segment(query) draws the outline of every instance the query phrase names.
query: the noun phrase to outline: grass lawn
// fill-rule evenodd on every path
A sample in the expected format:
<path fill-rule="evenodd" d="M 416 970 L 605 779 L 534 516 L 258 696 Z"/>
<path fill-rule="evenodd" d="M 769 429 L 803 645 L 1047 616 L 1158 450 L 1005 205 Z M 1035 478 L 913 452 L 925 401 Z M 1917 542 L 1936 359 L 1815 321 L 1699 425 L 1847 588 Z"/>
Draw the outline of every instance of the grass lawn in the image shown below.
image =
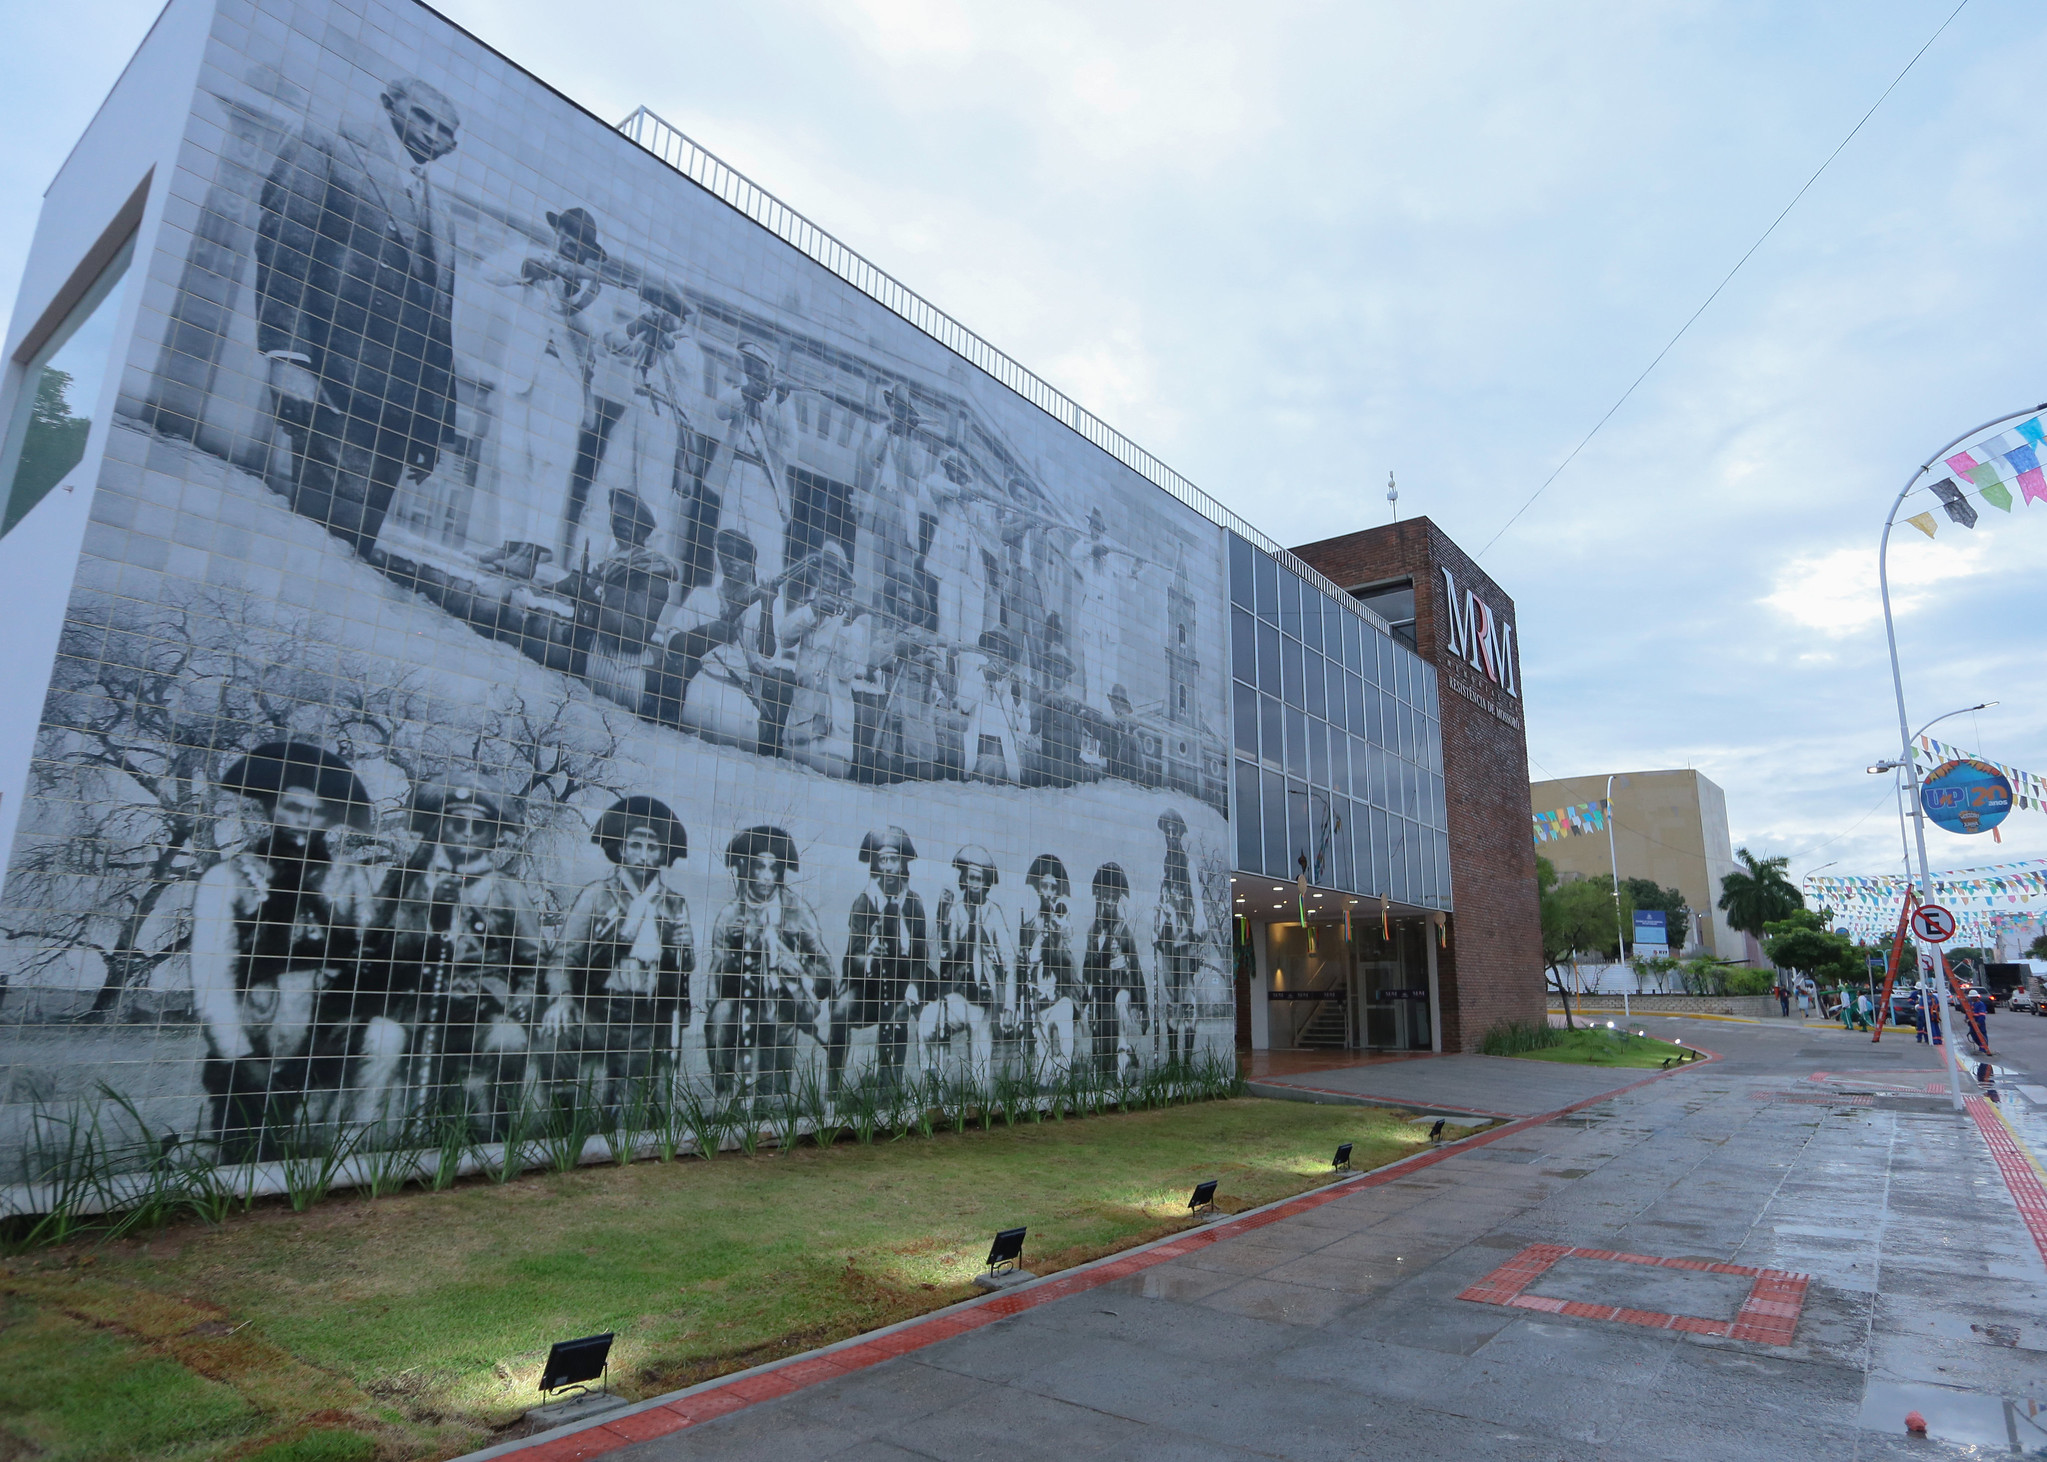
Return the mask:
<path fill-rule="evenodd" d="M 1028 1223 L 1026 1267 L 1048 1273 L 1186 1227 L 1186 1195 L 1198 1179 L 1220 1178 L 1219 1206 L 1237 1211 L 1321 1185 L 1338 1142 L 1355 1142 L 1354 1166 L 1380 1166 L 1427 1142 L 1399 1112 L 1247 1098 L 874 1144 L 597 1168 L 367 1199 L 342 1194 L 302 1214 L 267 1206 L 215 1228 L 186 1223 L 139 1240 L 37 1251 L 0 1266 L 0 1457 L 338 1462 L 448 1456 L 484 1443 L 528 1406 L 549 1341 L 614 1329 L 613 1385 L 627 1395 L 647 1396 L 845 1337 L 966 1298 L 995 1228 Z"/>
<path fill-rule="evenodd" d="M 1563 1043 L 1536 1050 L 1517 1053 L 1517 1058 L 1607 1067 L 1661 1069 L 1666 1059 L 1684 1055 L 1687 1049 L 1676 1044 L 1644 1036 L 1620 1037 L 1618 1022 L 1615 1030 L 1609 1032 L 1603 1024 L 1595 1028 L 1559 1032 Z"/>

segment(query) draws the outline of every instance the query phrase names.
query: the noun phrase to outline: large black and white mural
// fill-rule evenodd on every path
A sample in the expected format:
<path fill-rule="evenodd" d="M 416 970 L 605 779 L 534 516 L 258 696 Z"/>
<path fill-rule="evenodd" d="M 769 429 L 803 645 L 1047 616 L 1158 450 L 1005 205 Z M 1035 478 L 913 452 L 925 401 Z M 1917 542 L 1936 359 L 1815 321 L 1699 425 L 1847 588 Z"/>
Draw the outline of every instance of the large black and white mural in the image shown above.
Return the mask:
<path fill-rule="evenodd" d="M 642 150 L 421 8 L 221 3 L 162 225 L 137 242 L 141 321 L 117 348 L 123 378 L 0 906 L 0 1182 L 23 1176 L 39 1115 L 96 1095 L 129 1103 L 148 1126 L 223 1160 L 263 1159 L 321 1132 L 403 1132 L 456 1111 L 488 1142 L 567 1087 L 614 1107 L 654 1085 L 740 1101 L 898 1089 L 937 1073 L 978 1082 L 1118 1074 L 1230 1050 L 1224 535 L 1219 529 Z"/>

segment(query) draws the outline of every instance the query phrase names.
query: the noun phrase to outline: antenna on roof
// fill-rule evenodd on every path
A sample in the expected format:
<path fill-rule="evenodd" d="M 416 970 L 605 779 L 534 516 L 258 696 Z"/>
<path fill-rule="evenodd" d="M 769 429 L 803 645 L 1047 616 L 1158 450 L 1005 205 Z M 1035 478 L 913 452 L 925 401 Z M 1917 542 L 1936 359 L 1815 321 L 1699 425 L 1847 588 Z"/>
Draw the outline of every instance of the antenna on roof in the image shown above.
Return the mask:
<path fill-rule="evenodd" d="M 1398 523 L 1398 492 L 1393 472 L 1389 470 L 1388 477 L 1388 486 L 1386 496 L 1391 508 L 1392 521 Z"/>

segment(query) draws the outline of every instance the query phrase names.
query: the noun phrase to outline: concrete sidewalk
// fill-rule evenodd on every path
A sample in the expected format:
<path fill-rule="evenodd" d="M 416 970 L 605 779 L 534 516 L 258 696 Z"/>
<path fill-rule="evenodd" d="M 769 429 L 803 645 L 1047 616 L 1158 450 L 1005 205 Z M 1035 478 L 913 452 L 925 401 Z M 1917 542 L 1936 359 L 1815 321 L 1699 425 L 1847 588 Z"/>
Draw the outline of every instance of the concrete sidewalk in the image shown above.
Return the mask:
<path fill-rule="evenodd" d="M 608 1430 L 515 1452 L 528 1458 L 739 1459 L 1071 1458 L 1504 1459 L 1854 1459 L 2001 1455 L 2015 1436 L 2029 1453 L 2047 1443 L 2047 1271 L 1976 1128 L 1923 1089 L 1938 1075 L 1926 1048 L 1822 1046 L 1797 1030 L 1691 1025 L 1729 1060 L 1684 1071 L 1547 1123 L 1521 1124 L 1417 1171 L 1351 1190 L 1244 1233 L 1189 1236 L 1149 1257 L 1124 1256 L 1107 1282 L 1062 1275 L 1044 1304 L 1023 1293 L 933 1319 L 935 1344 L 905 1331 L 888 1359 L 797 1361 L 786 1377 L 687 1394 Z M 1930 1418 L 1936 1440 L 1908 1441 L 1901 1420 L 1913 1408 Z M 1867 1088 L 1815 1073 L 1859 1069 L 1896 1078 Z"/>
<path fill-rule="evenodd" d="M 1550 1112 L 1636 1084 L 1652 1072 L 1639 1069 L 1607 1068 L 1474 1055 L 1449 1055 L 1253 1078 L 1250 1084 L 1253 1094 L 1296 1099 L 1303 1093 L 1339 1100 L 1349 1098 L 1440 1111 L 1512 1118 Z"/>

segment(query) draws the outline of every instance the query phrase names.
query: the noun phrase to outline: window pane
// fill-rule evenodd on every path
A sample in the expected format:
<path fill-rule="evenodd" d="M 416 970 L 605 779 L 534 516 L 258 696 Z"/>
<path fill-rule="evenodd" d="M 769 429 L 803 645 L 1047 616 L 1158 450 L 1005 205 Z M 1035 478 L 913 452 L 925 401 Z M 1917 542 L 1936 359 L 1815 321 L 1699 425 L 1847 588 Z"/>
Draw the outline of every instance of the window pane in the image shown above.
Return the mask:
<path fill-rule="evenodd" d="M 1256 590 L 1256 614 L 1263 620 L 1276 624 L 1278 620 L 1277 577 L 1279 570 L 1277 562 L 1268 555 L 1261 552 L 1256 555 L 1254 578 Z"/>
<path fill-rule="evenodd" d="M 0 465 L 0 480 L 7 488 L 0 496 L 0 534 L 10 529 L 82 461 L 112 354 L 127 267 L 132 254 L 132 241 L 116 255 L 27 368 L 12 422 L 8 423 Z"/>
<path fill-rule="evenodd" d="M 1405 903 L 1412 902 L 1407 865 L 1408 823 L 1401 817 L 1389 817 L 1388 822 L 1389 840 L 1389 873 L 1388 892 L 1394 900 Z"/>
<path fill-rule="evenodd" d="M 1267 770 L 1261 772 L 1261 810 L 1264 840 L 1264 871 L 1275 878 L 1285 878 L 1288 864 L 1287 843 L 1285 779 L 1278 773 Z"/>
<path fill-rule="evenodd" d="M 1308 724 L 1309 780 L 1319 787 L 1326 787 L 1331 784 L 1328 747 L 1329 729 L 1322 721 L 1311 720 Z"/>
<path fill-rule="evenodd" d="M 1280 650 L 1283 698 L 1289 706 L 1299 707 L 1303 706 L 1303 686 L 1302 649 L 1298 642 L 1291 638 L 1282 638 Z"/>
<path fill-rule="evenodd" d="M 1304 583 L 1302 591 L 1303 615 L 1301 634 L 1304 643 L 1314 650 L 1321 651 L 1324 647 L 1322 606 L 1325 598 L 1317 588 Z"/>
<path fill-rule="evenodd" d="M 1255 612 L 1255 594 L 1253 583 L 1256 550 L 1238 535 L 1231 533 L 1228 537 L 1228 549 L 1231 599 L 1233 604 L 1246 610 Z"/>
<path fill-rule="evenodd" d="M 1258 741 L 1259 697 L 1251 687 L 1239 682 L 1233 684 L 1234 745 L 1238 751 L 1254 759 L 1258 756 Z"/>
<path fill-rule="evenodd" d="M 1369 821 L 1372 839 L 1372 881 L 1370 891 L 1376 894 L 1390 894 L 1389 848 L 1388 816 L 1382 809 L 1376 807 L 1371 810 Z"/>
<path fill-rule="evenodd" d="M 1257 648 L 1257 684 L 1265 694 L 1277 696 L 1280 690 L 1280 637 L 1276 627 L 1260 622 L 1256 630 Z"/>
<path fill-rule="evenodd" d="M 1342 627 L 1342 659 L 1347 668 L 1355 672 L 1361 668 L 1360 638 L 1366 633 L 1365 625 L 1356 614 L 1345 610 L 1339 616 Z"/>
<path fill-rule="evenodd" d="M 1262 837 L 1258 789 L 1258 770 L 1253 764 L 1241 760 L 1235 763 L 1235 798 L 1231 813 L 1237 836 L 1237 868 L 1256 872 L 1262 865 Z"/>
<path fill-rule="evenodd" d="M 1298 638 L 1301 630 L 1300 615 L 1300 604 L 1303 585 L 1300 579 L 1288 569 L 1280 566 L 1278 584 L 1278 623 L 1283 632 Z"/>
<path fill-rule="evenodd" d="M 1378 639 L 1377 650 L 1378 673 L 1375 682 L 1383 689 L 1391 690 L 1393 678 L 1393 665 L 1397 654 L 1393 641 L 1381 635 Z"/>
<path fill-rule="evenodd" d="M 1325 661 L 1326 679 L 1326 715 L 1331 724 L 1340 729 L 1347 729 L 1347 719 L 1344 694 L 1346 678 L 1339 661 L 1333 658 Z"/>
<path fill-rule="evenodd" d="M 1307 720 L 1300 711 L 1288 708 L 1285 713 L 1287 728 L 1287 740 L 1285 762 L 1287 770 L 1294 776 L 1305 779 L 1307 772 L 1306 734 Z"/>
<path fill-rule="evenodd" d="M 1257 648 L 1255 622 L 1250 615 L 1239 609 L 1233 609 L 1230 616 L 1230 626 L 1233 674 L 1236 678 L 1254 685 L 1257 683 L 1256 662 Z"/>
<path fill-rule="evenodd" d="M 1350 738 L 1338 731 L 1332 731 L 1329 736 L 1330 752 L 1330 784 L 1335 791 L 1346 796 L 1351 795 L 1350 748 Z"/>
<path fill-rule="evenodd" d="M 1356 674 L 1346 674 L 1345 679 L 1346 716 L 1348 728 L 1353 735 L 1362 736 L 1367 735 L 1367 726 L 1364 709 L 1365 682 Z"/>
<path fill-rule="evenodd" d="M 1258 705 L 1260 728 L 1261 757 L 1266 763 L 1277 766 L 1284 758 L 1283 709 L 1280 702 L 1272 696 L 1260 695 Z"/>
<path fill-rule="evenodd" d="M 1313 717 L 1326 720 L 1327 712 L 1325 688 L 1326 684 L 1324 666 L 1326 662 L 1320 653 L 1304 646 L 1304 680 L 1305 708 Z"/>
<path fill-rule="evenodd" d="M 1288 838 L 1286 866 L 1288 876 L 1297 876 L 1299 869 L 1299 858 L 1307 853 L 1311 847 L 1310 807 L 1307 787 L 1303 782 L 1290 780 L 1287 787 L 1287 828 Z"/>

